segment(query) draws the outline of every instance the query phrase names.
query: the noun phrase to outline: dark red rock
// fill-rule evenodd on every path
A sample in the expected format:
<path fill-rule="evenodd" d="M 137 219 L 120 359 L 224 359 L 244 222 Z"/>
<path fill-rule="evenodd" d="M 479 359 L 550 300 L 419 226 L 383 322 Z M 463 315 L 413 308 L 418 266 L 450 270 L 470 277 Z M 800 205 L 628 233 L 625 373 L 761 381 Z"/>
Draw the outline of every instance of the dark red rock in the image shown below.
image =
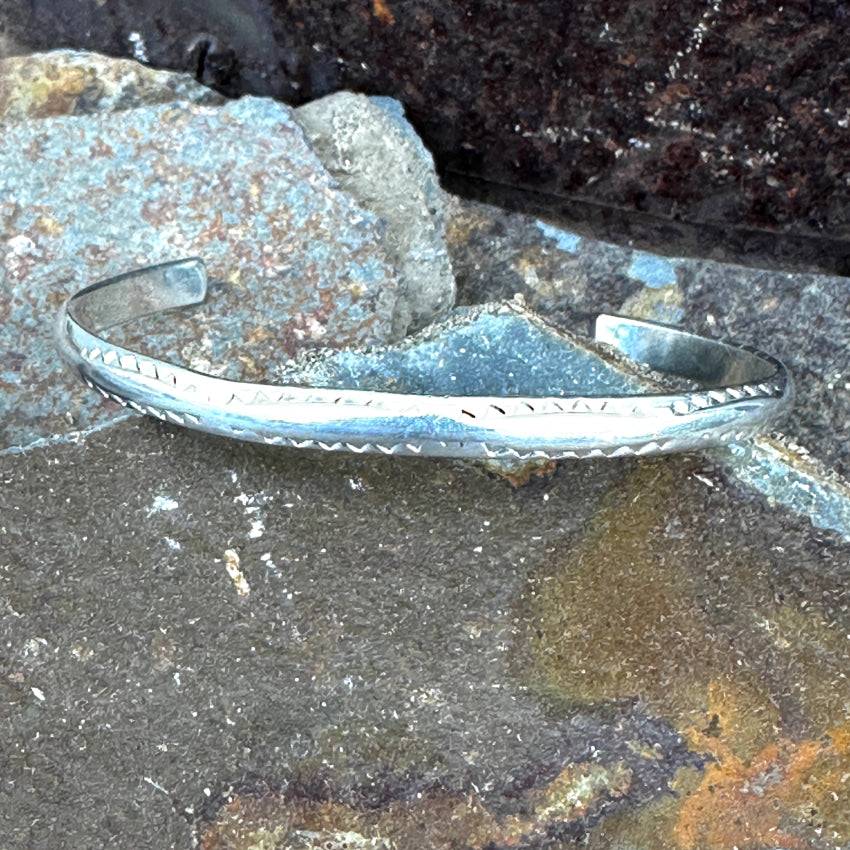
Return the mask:
<path fill-rule="evenodd" d="M 344 87 L 399 97 L 452 185 L 485 199 L 543 211 L 562 219 L 589 220 L 595 232 L 691 252 L 738 259 L 756 254 L 754 261 L 769 262 L 777 250 L 790 262 L 837 271 L 850 270 L 850 62 L 844 48 L 850 24 L 850 4 L 832 0 L 790 0 L 780 5 L 759 0 L 601 0 L 595 3 L 554 0 L 502 0 L 485 4 L 437 0 L 286 3 L 267 0 L 171 3 L 167 0 L 88 0 L 74 5 L 30 0 L 3 11 L 7 37 L 21 49 L 65 45 L 147 57 L 152 64 L 191 70 L 203 81 L 230 94 L 252 92 L 299 103 Z M 790 249 L 772 233 L 795 239 Z"/>

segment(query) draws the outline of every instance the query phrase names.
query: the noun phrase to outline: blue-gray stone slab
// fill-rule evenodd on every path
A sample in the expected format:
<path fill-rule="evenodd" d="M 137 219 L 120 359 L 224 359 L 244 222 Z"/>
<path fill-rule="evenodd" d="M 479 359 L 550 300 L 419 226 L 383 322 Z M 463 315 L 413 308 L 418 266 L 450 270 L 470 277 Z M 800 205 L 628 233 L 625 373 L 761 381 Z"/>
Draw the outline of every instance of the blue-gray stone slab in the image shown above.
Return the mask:
<path fill-rule="evenodd" d="M 0 125 L 62 115 L 81 115 L 130 109 L 138 106 L 181 101 L 219 105 L 226 101 L 223 96 L 200 84 L 189 74 L 157 70 L 128 59 L 118 59 L 91 52 L 66 50 L 56 50 L 51 52 L 0 58 Z"/>
<path fill-rule="evenodd" d="M 758 269 L 687 257 L 673 257 L 648 252 L 583 237 L 541 221 L 478 204 L 455 200 L 449 233 L 449 244 L 459 286 L 459 302 L 467 304 L 522 294 L 531 309 L 542 314 L 573 317 L 605 310 L 673 324 L 700 335 L 751 344 L 783 359 L 796 380 L 797 398 L 791 422 L 784 430 L 787 435 L 844 478 L 850 480 L 850 457 L 845 448 L 850 416 L 850 315 L 847 310 L 850 281 L 847 277 Z"/>
<path fill-rule="evenodd" d="M 278 372 L 279 382 L 320 387 L 437 395 L 472 395 L 560 397 L 584 395 L 613 395 L 639 392 L 645 385 L 645 373 L 636 370 L 637 366 L 584 336 L 555 328 L 512 302 L 472 308 L 457 308 L 448 319 L 398 345 L 356 350 L 348 349 L 310 353 L 288 364 Z"/>
<path fill-rule="evenodd" d="M 846 277 L 757 269 L 685 257 L 670 257 L 591 239 L 538 220 L 454 198 L 448 240 L 458 278 L 460 303 L 473 303 L 481 298 L 522 296 L 533 311 L 570 322 L 600 310 L 673 324 L 704 336 L 749 343 L 783 359 L 796 381 L 797 397 L 790 421 L 783 425 L 778 440 L 759 440 L 712 455 L 725 467 L 772 500 L 809 517 L 815 525 L 836 531 L 850 540 L 850 457 L 846 449 L 847 423 L 850 419 L 850 315 L 846 310 L 850 281 Z"/>

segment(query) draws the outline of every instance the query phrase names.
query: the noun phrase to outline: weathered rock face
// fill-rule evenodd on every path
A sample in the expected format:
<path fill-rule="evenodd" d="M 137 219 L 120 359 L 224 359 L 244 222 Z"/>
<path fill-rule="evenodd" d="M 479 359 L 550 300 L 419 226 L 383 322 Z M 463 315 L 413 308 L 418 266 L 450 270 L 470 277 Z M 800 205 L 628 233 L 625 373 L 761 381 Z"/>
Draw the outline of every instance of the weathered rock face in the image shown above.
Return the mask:
<path fill-rule="evenodd" d="M 461 305 L 522 294 L 531 310 L 560 318 L 570 324 L 598 311 L 608 311 L 678 325 L 700 334 L 745 342 L 777 355 L 789 367 L 797 382 L 797 399 L 791 422 L 783 429 L 797 442 L 845 478 L 850 478 L 845 432 L 850 412 L 850 400 L 845 392 L 850 374 L 846 352 L 850 331 L 847 307 L 848 277 L 788 272 L 782 268 L 758 269 L 684 257 L 666 257 L 581 236 L 555 228 L 543 221 L 478 204 L 454 201 L 448 234 Z"/>
<path fill-rule="evenodd" d="M 591 221 L 598 235 L 611 225 L 615 234 L 644 238 L 647 226 L 658 236 L 659 220 L 675 221 L 679 252 L 733 249 L 746 253 L 776 251 L 777 243 L 758 238 L 760 230 L 791 232 L 799 238 L 789 255 L 832 270 L 847 268 L 850 221 L 848 201 L 850 81 L 844 46 L 850 25 L 850 5 L 834 0 L 783 3 L 634 0 L 619 2 L 498 2 L 479 7 L 435 0 L 398 4 L 391 0 L 298 4 L 248 0 L 225 3 L 116 0 L 86 0 L 71 9 L 64 4 L 20 4 L 8 13 L 7 32 L 22 46 L 44 47 L 68 44 L 139 57 L 156 64 L 185 69 L 230 93 L 261 93 L 299 103 L 345 87 L 399 97 L 443 170 L 514 188 L 500 197 L 519 201 L 518 188 L 533 189 L 542 208 Z M 618 216 L 617 211 L 648 214 L 648 219 Z"/>
<path fill-rule="evenodd" d="M 653 848 L 653 823 L 667 850 L 767 845 L 781 826 L 784 845 L 833 850 L 850 840 L 841 776 L 850 768 L 846 663 L 848 545 L 786 510 L 769 506 L 699 457 L 561 465 L 552 478 L 518 490 L 470 465 L 420 459 L 333 456 L 238 444 L 141 420 L 91 434 L 79 444 L 55 444 L 0 458 L 0 553 L 1 717 L 7 754 L 0 794 L 4 836 L 11 847 L 84 848 L 120 840 L 141 848 L 184 847 L 204 832 L 208 848 L 260 848 L 265 833 L 309 842 L 312 834 L 394 839 L 396 848 L 556 847 L 596 827 L 593 846 Z M 829 829 L 830 842 L 817 840 L 821 822 Z M 745 790 L 769 781 L 764 796 Z"/>
<path fill-rule="evenodd" d="M 189 75 L 155 70 L 132 60 L 113 59 L 96 53 L 65 51 L 54 51 L 47 55 L 38 54 L 3 58 L 0 67 L 0 121 L 4 125 L 64 115 L 84 115 L 125 110 L 140 106 L 181 101 L 218 105 L 226 103 L 225 97 L 198 83 Z"/>
<path fill-rule="evenodd" d="M 131 268 L 186 256 L 204 256 L 214 279 L 229 283 L 215 309 L 225 332 L 222 344 L 196 330 L 197 346 L 191 347 L 192 329 L 184 324 L 159 334 L 184 339 L 188 361 L 215 370 L 218 364 L 236 363 L 236 350 L 247 337 L 257 340 L 250 370 L 261 375 L 264 365 L 291 356 L 300 343 L 317 344 L 326 336 L 337 344 L 374 342 L 390 337 L 396 283 L 380 244 L 380 222 L 336 190 L 285 107 L 249 97 L 218 108 L 177 103 L 133 109 L 90 118 L 58 117 L 6 127 L 0 165 L 3 181 L 3 284 L 13 295 L 3 299 L 4 336 L 14 332 L 26 314 L 39 316 L 55 310 L 63 298 L 84 285 Z M 27 342 L 34 359 L 27 357 L 19 391 L 45 398 L 52 396 L 59 363 L 49 353 L 52 342 L 49 324 L 40 323 L 40 332 Z M 9 427 L 25 428 L 33 413 L 20 404 Z M 276 317 L 275 328 L 262 317 Z"/>
<path fill-rule="evenodd" d="M 227 101 L 183 75 L 151 71 L 133 62 L 83 54 L 61 53 L 0 61 L 0 112 L 4 145 L 0 154 L 0 349 L 3 353 L 4 415 L 0 445 L 21 445 L 46 434 L 89 427 L 109 418 L 64 372 L 53 349 L 51 316 L 69 294 L 87 284 L 134 267 L 195 255 L 203 257 L 217 286 L 207 308 L 184 317 L 177 328 L 165 317 L 147 326 L 135 342 L 143 347 L 155 345 L 201 370 L 260 380 L 276 365 L 305 347 L 379 344 L 404 336 L 413 317 L 421 324 L 453 305 L 454 283 L 443 237 L 442 196 L 429 155 L 391 104 L 376 105 L 364 98 L 348 109 L 351 123 L 359 108 L 365 127 L 380 120 L 396 129 L 390 142 L 378 131 L 363 144 L 349 138 L 345 160 L 361 167 L 391 159 L 398 170 L 378 181 L 342 189 L 311 147 L 290 108 L 269 99 L 255 98 Z M 393 216 L 411 182 L 422 188 L 416 215 Z M 404 293 L 398 293 L 398 268 L 403 269 Z"/>
<path fill-rule="evenodd" d="M 396 336 L 401 337 L 410 330 L 417 330 L 447 313 L 455 302 L 455 283 L 445 241 L 446 203 L 434 169 L 433 159 L 407 121 L 398 102 L 385 98 L 372 99 L 349 92 L 341 92 L 297 108 L 294 113 L 326 167 L 345 189 L 385 222 L 383 243 L 398 272 L 398 303 L 395 319 Z"/>
<path fill-rule="evenodd" d="M 8 292 L 0 305 L 9 320 L 4 326 L 5 445 L 14 445 L 107 422 L 115 417 L 59 367 L 52 346 L 52 316 L 60 300 L 83 281 L 138 264 L 190 253 L 204 254 L 220 282 L 206 307 L 182 316 L 178 328 L 165 318 L 125 330 L 125 341 L 208 372 L 251 379 L 324 379 L 313 368 L 299 375 L 284 364 L 304 349 L 391 342 L 415 319 L 439 316 L 455 295 L 449 253 L 458 272 L 461 301 L 467 305 L 522 294 L 531 307 L 568 324 L 593 311 L 610 310 L 675 323 L 688 316 L 687 327 L 724 335 L 761 344 L 784 359 L 800 381 L 800 397 L 790 435 L 823 462 L 846 476 L 840 426 L 847 408 L 831 390 L 844 374 L 834 369 L 846 337 L 838 304 L 846 282 L 842 278 L 761 272 L 684 259 L 669 259 L 586 238 L 536 220 L 445 197 L 436 183 L 429 156 L 393 102 L 342 93 L 294 110 L 258 98 L 228 103 L 185 76 L 153 71 L 135 63 L 84 54 L 63 53 L 6 60 L 3 109 L 12 146 L 5 151 L 7 212 L 3 268 Z M 543 394 L 569 388 L 593 359 L 580 344 L 553 351 L 554 361 L 570 362 L 570 376 L 545 366 L 545 346 L 525 345 L 521 355 L 511 326 L 494 315 L 485 357 L 477 340 L 447 333 L 404 350 L 350 352 L 323 362 L 355 383 L 394 387 L 407 374 L 422 392 L 451 393 L 450 379 L 460 378 L 469 393 L 501 385 L 508 351 L 539 375 L 555 375 Z M 765 446 L 761 455 L 734 463 L 740 474 L 784 501 L 811 485 L 820 494 L 809 506 L 790 500 L 821 524 L 841 530 L 850 528 L 846 497 L 817 483 L 817 470 L 801 479 L 788 468 L 789 459 Z M 347 226 L 366 240 L 360 249 L 383 269 L 377 278 L 358 270 L 345 228 L 332 235 L 340 210 L 354 217 Z M 831 328 L 804 351 L 798 346 L 798 320 Z M 330 176 L 309 149 L 293 119 L 304 125 Z M 348 194 L 334 194 L 334 178 L 342 181 Z M 219 147 L 205 147 L 204 139 L 219 135 Z M 79 252 L 78 243 L 105 247 Z"/>

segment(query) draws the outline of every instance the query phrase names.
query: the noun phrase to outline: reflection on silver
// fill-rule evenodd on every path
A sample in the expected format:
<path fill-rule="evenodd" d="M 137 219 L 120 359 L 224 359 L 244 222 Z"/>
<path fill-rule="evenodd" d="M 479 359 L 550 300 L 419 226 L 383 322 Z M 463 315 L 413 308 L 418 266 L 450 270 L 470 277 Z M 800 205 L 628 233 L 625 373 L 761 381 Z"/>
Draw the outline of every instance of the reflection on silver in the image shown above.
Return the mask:
<path fill-rule="evenodd" d="M 435 396 L 246 383 L 205 375 L 109 343 L 98 334 L 105 329 L 154 312 L 203 302 L 207 292 L 206 273 L 202 260 L 190 259 L 141 269 L 92 285 L 70 298 L 61 312 L 58 333 L 61 353 L 87 384 L 107 398 L 159 419 L 219 435 L 273 445 L 394 454 L 506 459 L 610 457 L 694 450 L 745 439 L 776 424 L 790 410 L 794 385 L 780 361 L 754 349 L 707 340 L 666 326 L 603 314 L 596 319 L 594 338 L 657 370 L 698 382 L 700 389 L 680 393 L 597 397 Z"/>

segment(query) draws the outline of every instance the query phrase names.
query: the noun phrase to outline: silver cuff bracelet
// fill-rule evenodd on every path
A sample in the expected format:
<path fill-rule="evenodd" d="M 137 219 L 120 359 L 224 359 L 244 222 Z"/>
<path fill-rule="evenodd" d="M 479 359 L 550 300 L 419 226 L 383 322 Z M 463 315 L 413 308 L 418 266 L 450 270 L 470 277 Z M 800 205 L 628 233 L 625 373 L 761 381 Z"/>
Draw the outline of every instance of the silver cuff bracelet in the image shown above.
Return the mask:
<path fill-rule="evenodd" d="M 436 396 L 247 383 L 209 376 L 114 345 L 97 335 L 105 329 L 154 312 L 201 303 L 206 299 L 207 277 L 202 260 L 190 259 L 141 269 L 94 284 L 71 297 L 61 311 L 58 333 L 61 354 L 88 385 L 106 398 L 165 421 L 224 436 L 273 445 L 392 454 L 505 459 L 549 459 L 646 455 L 699 449 L 745 439 L 773 426 L 791 410 L 793 384 L 782 362 L 755 349 L 708 340 L 663 325 L 603 314 L 595 320 L 595 339 L 654 369 L 697 382 L 701 389 L 679 393 L 597 397 Z"/>

